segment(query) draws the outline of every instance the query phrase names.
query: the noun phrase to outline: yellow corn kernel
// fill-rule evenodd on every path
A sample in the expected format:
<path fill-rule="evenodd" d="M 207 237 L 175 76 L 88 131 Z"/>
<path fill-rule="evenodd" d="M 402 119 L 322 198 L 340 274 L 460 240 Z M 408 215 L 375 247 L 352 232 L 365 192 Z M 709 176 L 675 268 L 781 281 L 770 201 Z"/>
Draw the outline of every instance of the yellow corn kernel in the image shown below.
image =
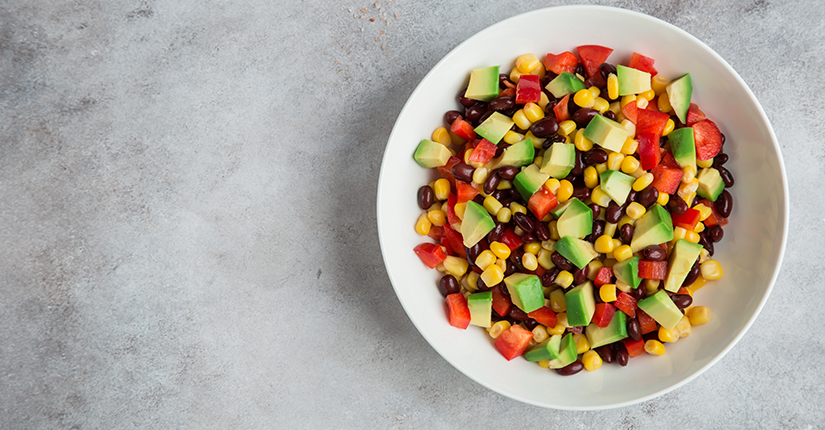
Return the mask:
<path fill-rule="evenodd" d="M 528 253 L 537 254 L 541 248 L 541 243 L 539 242 L 534 242 L 524 245 L 524 251 Z"/>
<path fill-rule="evenodd" d="M 447 273 L 459 278 L 463 277 L 467 271 L 468 267 L 468 263 L 465 259 L 453 256 L 447 256 L 443 262 L 445 270 Z M 497 283 L 492 284 L 487 285 L 496 285 Z"/>
<path fill-rule="evenodd" d="M 608 110 L 609 106 L 609 102 L 605 99 L 601 97 L 596 97 L 596 98 L 594 102 L 593 108 L 603 114 L 604 113 Z"/>
<path fill-rule="evenodd" d="M 712 158 L 708 160 L 698 160 L 697 158 L 697 167 L 700 168 L 707 168 L 712 167 L 714 158 Z"/>
<path fill-rule="evenodd" d="M 699 260 L 699 264 L 701 264 L 709 260 L 710 258 L 709 252 L 705 249 L 703 248 L 700 252 Z M 703 225 L 703 222 L 698 224 Z"/>
<path fill-rule="evenodd" d="M 644 344 L 644 348 L 646 352 L 652 355 L 660 356 L 665 353 L 665 349 L 664 345 L 660 342 L 654 339 L 648 339 Z"/>
<path fill-rule="evenodd" d="M 691 183 L 696 177 L 696 171 L 694 167 L 689 165 L 683 168 L 683 172 L 682 183 L 687 184 Z M 697 188 L 698 186 L 698 180 L 697 182 Z"/>
<path fill-rule="evenodd" d="M 540 96 L 540 100 L 537 104 L 543 109 L 545 109 L 547 104 L 549 103 L 549 99 L 547 95 L 544 91 L 542 91 Z"/>
<path fill-rule="evenodd" d="M 658 334 L 659 340 L 663 342 L 672 343 L 676 342 L 679 338 L 678 334 L 673 332 L 674 331 L 669 330 L 664 327 L 659 327 Z"/>
<path fill-rule="evenodd" d="M 675 124 L 673 120 L 669 118 L 665 125 L 664 130 L 663 128 L 662 136 L 666 136 L 675 129 Z"/>
<path fill-rule="evenodd" d="M 521 75 L 526 73 L 524 73 L 520 72 L 518 68 L 514 67 L 511 71 L 509 77 L 512 82 L 517 84 L 519 79 Z"/>
<path fill-rule="evenodd" d="M 426 236 L 429 232 L 432 226 L 432 224 L 428 217 L 427 213 L 422 213 L 417 220 L 415 224 L 415 230 L 419 235 Z"/>
<path fill-rule="evenodd" d="M 514 113 L 512 119 L 517 127 L 520 129 L 525 130 L 529 129 L 532 123 L 530 121 L 527 117 L 523 109 L 520 109 Z"/>
<path fill-rule="evenodd" d="M 614 237 L 616 232 L 619 226 L 615 223 L 611 223 L 607 222 L 605 225 L 604 234 L 612 238 Z"/>
<path fill-rule="evenodd" d="M 510 248 L 502 242 L 495 241 L 490 244 L 490 250 L 497 258 L 505 260 L 510 256 L 511 252 Z"/>
<path fill-rule="evenodd" d="M 636 171 L 640 167 L 640 163 L 635 157 L 631 156 L 625 156 L 621 163 L 620 167 L 621 171 L 627 174 L 631 174 Z"/>
<path fill-rule="evenodd" d="M 687 314 L 691 325 L 696 326 L 704 324 L 708 322 L 710 318 L 710 309 L 705 306 L 695 306 L 690 308 Z"/>
<path fill-rule="evenodd" d="M 557 276 L 555 280 L 556 284 L 564 288 L 566 288 L 572 285 L 574 279 L 573 275 L 569 272 L 563 269 Z"/>
<path fill-rule="evenodd" d="M 557 220 L 553 220 L 548 223 L 548 227 L 550 231 L 550 235 L 552 240 L 559 240 L 560 236 L 558 232 L 557 224 Z"/>
<path fill-rule="evenodd" d="M 529 138 L 533 144 L 534 148 L 538 150 L 542 149 L 543 144 L 546 140 L 546 138 L 539 138 L 534 135 L 531 131 L 527 131 L 524 136 L 524 140 L 525 139 Z M 535 163 L 538 164 L 540 163 Z"/>
<path fill-rule="evenodd" d="M 496 218 L 499 222 L 503 223 L 507 223 L 511 221 L 512 213 L 510 209 L 505 207 L 502 207 L 496 214 Z"/>
<path fill-rule="evenodd" d="M 550 293 L 549 297 L 551 310 L 557 313 L 566 312 L 566 302 L 564 292 L 562 289 L 556 289 Z"/>
<path fill-rule="evenodd" d="M 629 245 L 622 245 L 615 249 L 613 253 L 615 259 L 619 262 L 624 261 L 632 257 L 633 253 Z"/>
<path fill-rule="evenodd" d="M 566 328 L 561 322 L 557 322 L 557 324 L 552 328 L 548 327 L 546 328 L 548 335 L 560 335 L 564 333 Z"/>
<path fill-rule="evenodd" d="M 600 186 L 597 186 L 591 190 L 591 201 L 597 204 L 602 207 L 607 207 L 611 201 L 611 197 L 604 192 L 602 190 Z"/>
<path fill-rule="evenodd" d="M 723 271 L 721 266 L 718 261 L 711 259 L 700 265 L 701 275 L 704 279 L 709 280 L 716 280 L 720 279 L 723 275 Z"/>
<path fill-rule="evenodd" d="M 465 277 L 464 279 L 470 291 L 477 291 L 478 287 L 477 282 L 480 276 L 479 274 L 473 271 L 469 271 L 469 272 Z"/>
<path fill-rule="evenodd" d="M 686 204 L 687 203 L 689 207 L 693 205 L 694 200 L 696 196 L 696 194 L 697 193 L 693 192 L 683 199 L 685 200 Z"/>
<path fill-rule="evenodd" d="M 446 200 L 449 195 L 450 189 L 450 184 L 448 180 L 444 178 L 439 178 L 441 179 L 436 180 L 434 184 L 433 189 L 435 196 L 438 200 Z"/>
<path fill-rule="evenodd" d="M 509 329 L 511 325 L 508 321 L 504 320 L 500 320 L 492 325 L 488 330 L 489 335 L 494 339 L 497 339 L 501 333 Z"/>
<path fill-rule="evenodd" d="M 636 220 L 633 219 L 626 215 L 624 215 L 617 224 L 620 229 L 624 224 L 629 224 L 634 225 Z"/>
<path fill-rule="evenodd" d="M 686 239 L 687 235 L 687 230 L 681 227 L 676 226 L 678 227 L 674 227 L 674 241 L 678 239 Z"/>
<path fill-rule="evenodd" d="M 687 337 L 691 334 L 691 325 L 688 316 L 683 316 L 676 326 L 673 331 L 677 333 L 681 339 Z"/>
<path fill-rule="evenodd" d="M 525 105 L 523 109 L 525 115 L 528 120 L 532 123 L 544 118 L 545 114 L 544 115 L 544 110 L 535 103 L 530 102 Z"/>
<path fill-rule="evenodd" d="M 555 266 L 551 258 L 553 251 L 549 250 L 542 247 L 542 249 L 538 252 L 537 256 L 538 264 L 544 268 L 548 270 Z"/>
<path fill-rule="evenodd" d="M 669 79 L 664 77 L 660 74 L 658 74 L 652 78 L 651 84 L 651 88 L 657 96 L 666 92 L 666 86 L 670 83 Z"/>
<path fill-rule="evenodd" d="M 696 192 L 698 188 L 698 178 L 693 178 L 692 182 L 680 184 L 677 194 L 682 197 L 686 197 L 692 193 Z"/>
<path fill-rule="evenodd" d="M 595 187 L 599 184 L 599 175 L 595 167 L 589 165 L 584 171 L 583 176 L 584 174 L 584 180 L 585 186 L 591 189 Z"/>
<path fill-rule="evenodd" d="M 432 209 L 427 212 L 427 217 L 431 224 L 437 226 L 443 226 L 446 222 L 446 216 L 444 212 L 439 209 Z"/>
<path fill-rule="evenodd" d="M 604 163 L 600 163 L 594 166 L 599 174 L 603 173 L 607 170 L 607 164 L 605 161 Z"/>
<path fill-rule="evenodd" d="M 544 368 L 548 368 L 549 366 L 549 360 L 540 360 L 536 362 L 539 366 L 540 367 Z"/>
<path fill-rule="evenodd" d="M 574 190 L 571 182 L 565 180 L 561 180 L 556 195 L 557 200 L 560 204 L 564 202 L 571 198 Z"/>
<path fill-rule="evenodd" d="M 636 127 L 634 123 L 627 119 L 624 119 L 621 123 L 621 124 L 625 129 L 631 137 L 635 137 L 636 133 Z"/>
<path fill-rule="evenodd" d="M 598 273 L 598 272 L 603 266 L 602 262 L 598 260 L 593 260 L 587 265 L 588 274 L 587 276 L 589 280 L 593 281 L 596 277 Z"/>
<path fill-rule="evenodd" d="M 511 211 L 511 212 L 516 213 L 518 212 L 526 215 L 527 213 L 527 208 L 524 206 L 520 204 L 515 202 L 511 202 L 509 207 Z"/>
<path fill-rule="evenodd" d="M 607 88 L 608 98 L 611 100 L 616 100 L 619 96 L 618 79 L 616 74 L 610 73 L 607 79 Z"/>
<path fill-rule="evenodd" d="M 537 343 L 540 343 L 547 339 L 549 336 L 545 327 L 545 326 L 538 324 L 532 331 L 533 335 L 533 339 L 531 339 Z"/>
<path fill-rule="evenodd" d="M 518 70 L 523 74 L 527 74 L 538 68 L 540 62 L 537 57 L 533 54 L 525 54 L 516 58 L 515 64 Z"/>
<path fill-rule="evenodd" d="M 574 334 L 573 336 L 577 349 L 577 354 L 582 354 L 590 350 L 590 344 L 587 338 L 584 334 Z"/>
<path fill-rule="evenodd" d="M 570 120 L 566 120 L 559 123 L 559 129 L 558 134 L 564 136 L 568 136 L 576 130 L 577 125 L 574 121 Z"/>
<path fill-rule="evenodd" d="M 541 244 L 542 249 L 550 251 L 554 250 L 555 241 L 553 240 L 545 240 L 547 241 L 542 241 Z"/>
<path fill-rule="evenodd" d="M 705 230 L 705 227 L 703 223 L 699 221 L 693 231 L 697 233 L 700 233 Z"/>
<path fill-rule="evenodd" d="M 489 250 L 484 250 L 477 256 L 475 261 L 475 265 L 484 270 L 488 267 L 495 264 L 497 257 L 494 253 Z"/>
<path fill-rule="evenodd" d="M 526 252 L 525 253 L 522 258 L 522 264 L 524 268 L 530 271 L 536 270 L 538 267 L 538 263 L 536 255 L 532 253 Z"/>
<path fill-rule="evenodd" d="M 626 95 L 622 97 L 621 102 L 621 107 L 623 108 L 632 102 L 636 102 L 637 99 L 635 95 Z"/>
<path fill-rule="evenodd" d="M 650 279 L 647 279 L 643 280 L 642 285 L 645 289 L 647 295 L 651 295 L 657 292 L 660 285 L 660 280 Z"/>
<path fill-rule="evenodd" d="M 589 91 L 590 91 L 594 98 L 594 99 L 600 96 L 601 92 L 599 88 L 595 86 L 592 86 L 586 89 Z"/>
<path fill-rule="evenodd" d="M 652 174 L 648 172 L 636 179 L 632 185 L 632 189 L 637 192 L 641 192 L 646 188 L 652 183 L 654 178 Z"/>
<path fill-rule="evenodd" d="M 439 143 L 443 145 L 448 146 L 452 143 L 451 137 L 450 137 L 449 133 L 445 127 L 437 127 L 433 132 L 431 137 L 433 141 Z"/>
<path fill-rule="evenodd" d="M 501 282 L 504 277 L 502 269 L 496 264 L 491 264 L 485 269 L 480 276 L 480 279 L 488 286 L 494 286 Z"/>
<path fill-rule="evenodd" d="M 615 249 L 613 239 L 612 237 L 605 234 L 603 234 L 596 239 L 594 246 L 595 250 L 600 253 L 606 254 L 611 252 Z"/>
<path fill-rule="evenodd" d="M 586 89 L 576 92 L 573 98 L 574 103 L 579 106 L 583 108 L 590 108 L 594 105 L 595 99 L 593 93 Z"/>
<path fill-rule="evenodd" d="M 595 350 L 587 350 L 583 355 L 581 360 L 584 367 L 587 371 L 594 371 L 601 367 L 603 363 L 603 360 Z"/>
<path fill-rule="evenodd" d="M 628 137 L 625 142 L 620 152 L 626 155 L 632 155 L 637 152 L 638 146 L 638 141 L 632 138 L 633 137 Z"/>
<path fill-rule="evenodd" d="M 703 204 L 699 203 L 700 204 L 697 204 L 692 208 L 700 212 L 700 221 L 704 221 L 709 217 L 711 216 L 712 212 L 712 210 L 708 207 Z"/>
<path fill-rule="evenodd" d="M 496 189 L 499 190 L 503 190 L 510 189 L 512 188 L 512 184 L 510 181 L 506 180 L 501 180 L 499 184 Z"/>
<path fill-rule="evenodd" d="M 470 162 L 469 159 L 472 154 L 472 153 L 474 150 L 475 149 L 471 148 L 469 149 L 463 153 L 463 162 L 467 164 L 471 163 Z"/>
<path fill-rule="evenodd" d="M 507 260 L 497 259 L 495 265 L 499 267 L 501 269 L 502 273 L 506 271 L 507 267 Z"/>
<path fill-rule="evenodd" d="M 626 208 L 626 212 L 629 217 L 633 219 L 637 220 L 643 216 L 646 212 L 646 208 L 638 202 L 631 202 Z"/>
<path fill-rule="evenodd" d="M 606 303 L 612 302 L 617 299 L 617 288 L 615 284 L 603 284 L 599 289 L 599 295 L 602 301 Z"/>
<path fill-rule="evenodd" d="M 685 239 L 693 243 L 698 243 L 700 239 L 700 237 L 698 233 L 692 230 L 687 230 L 685 235 Z"/>
<path fill-rule="evenodd" d="M 669 194 L 664 193 L 660 193 L 658 198 L 657 199 L 657 203 L 662 206 L 666 206 L 669 201 Z"/>
<path fill-rule="evenodd" d="M 649 101 L 641 96 L 640 94 L 638 97 L 637 95 L 637 108 L 641 110 L 642 109 L 646 109 L 648 105 Z"/>
<path fill-rule="evenodd" d="M 511 130 L 510 130 L 505 133 L 505 134 L 503 138 L 503 141 L 511 145 L 519 142 L 524 139 L 524 135 L 521 134 Z"/>
<path fill-rule="evenodd" d="M 483 203 L 483 207 L 492 215 L 496 215 L 503 206 L 498 200 L 491 196 L 489 196 L 484 199 Z"/>
<path fill-rule="evenodd" d="M 623 245 L 622 244 L 621 240 L 617 238 L 613 238 L 612 241 L 613 241 L 613 245 L 614 251 L 619 247 Z M 619 225 L 621 225 L 621 220 L 620 223 Z"/>
<path fill-rule="evenodd" d="M 455 214 L 458 218 L 463 220 L 463 216 L 466 209 L 466 202 L 455 203 L 454 210 Z"/>
<path fill-rule="evenodd" d="M 555 178 L 551 178 L 546 181 L 544 185 L 553 193 L 556 194 L 560 186 L 560 181 Z"/>
<path fill-rule="evenodd" d="M 439 272 L 443 273 L 445 272 L 445 268 L 443 262 L 442 262 L 438 264 L 435 269 Z M 444 249 L 444 247 L 441 248 Z"/>
<path fill-rule="evenodd" d="M 585 129 L 579 129 L 575 135 L 574 142 L 576 149 L 583 152 L 589 151 L 593 148 L 593 144 L 591 140 L 584 136 Z"/>
<path fill-rule="evenodd" d="M 472 178 L 472 182 L 478 184 L 483 184 L 487 178 L 489 171 L 486 167 L 480 167 L 475 169 Z"/>
<path fill-rule="evenodd" d="M 656 95 L 655 91 L 653 89 L 645 91 L 639 94 L 638 97 L 643 99 L 647 101 L 651 101 Z"/>
<path fill-rule="evenodd" d="M 621 104 L 619 101 L 615 101 L 610 103 L 608 110 L 612 112 L 616 115 L 620 114 L 621 112 Z"/>
<path fill-rule="evenodd" d="M 659 111 L 664 113 L 668 113 L 672 112 L 672 107 L 669 100 L 667 96 L 657 97 L 657 107 Z"/>

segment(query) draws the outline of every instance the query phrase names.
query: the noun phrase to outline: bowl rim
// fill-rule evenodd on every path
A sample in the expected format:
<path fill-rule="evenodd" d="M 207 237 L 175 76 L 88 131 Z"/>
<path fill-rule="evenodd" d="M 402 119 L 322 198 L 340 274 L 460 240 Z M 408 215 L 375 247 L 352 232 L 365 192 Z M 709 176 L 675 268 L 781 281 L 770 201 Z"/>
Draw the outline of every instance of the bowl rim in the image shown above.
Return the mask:
<path fill-rule="evenodd" d="M 750 328 L 764 307 L 775 285 L 785 255 L 789 225 L 789 214 L 790 210 L 788 181 L 781 149 L 771 123 L 763 108 L 749 86 L 728 62 L 701 40 L 677 26 L 656 17 L 643 13 L 618 7 L 597 5 L 566 5 L 536 9 L 501 20 L 475 33 L 456 46 L 434 65 L 430 69 L 410 94 L 398 115 L 387 141 L 379 174 L 376 204 L 376 215 L 379 243 L 385 267 L 388 269 L 388 258 L 382 228 L 382 192 L 387 181 L 385 180 L 387 161 L 390 157 L 390 143 L 395 140 L 398 127 L 397 118 L 402 118 L 411 107 L 410 102 L 441 66 L 474 40 L 532 14 L 546 13 L 550 11 L 566 11 L 573 10 L 606 12 L 624 14 L 638 19 L 656 22 L 689 39 L 708 54 L 715 58 L 734 78 L 745 91 L 750 100 L 755 106 L 761 120 L 765 124 L 778 161 L 782 185 L 782 223 L 778 238 L 781 242 L 775 259 L 773 271 L 764 294 L 753 313 L 733 340 L 715 357 L 680 381 L 647 395 L 625 401 L 594 406 L 580 406 L 554 405 L 538 402 L 514 393 L 506 392 L 466 373 L 460 364 L 455 362 L 445 354 L 421 327 L 409 310 L 407 304 L 397 290 L 395 278 L 391 272 L 387 270 L 393 289 L 407 316 L 429 345 L 445 360 L 470 379 L 494 392 L 531 405 L 561 410 L 584 411 L 613 409 L 637 404 L 663 395 L 681 387 L 698 377 L 724 357 L 740 340 Z"/>

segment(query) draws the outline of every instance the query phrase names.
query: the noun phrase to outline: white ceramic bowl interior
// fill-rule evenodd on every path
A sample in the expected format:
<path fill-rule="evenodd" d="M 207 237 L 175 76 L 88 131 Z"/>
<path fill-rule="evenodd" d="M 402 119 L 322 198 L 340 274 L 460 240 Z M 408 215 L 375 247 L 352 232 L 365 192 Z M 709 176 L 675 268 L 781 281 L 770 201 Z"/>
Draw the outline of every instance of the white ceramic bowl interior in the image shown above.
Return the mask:
<path fill-rule="evenodd" d="M 721 57 L 696 38 L 674 26 L 647 15 L 616 8 L 593 6 L 568 6 L 537 10 L 496 23 L 456 47 L 426 75 L 401 111 L 387 145 L 379 178 L 377 212 L 379 236 L 386 267 L 399 299 L 410 319 L 434 349 L 456 368 L 479 383 L 509 397 L 540 406 L 577 410 L 600 409 L 627 405 L 655 397 L 684 384 L 718 361 L 748 329 L 764 304 L 775 281 L 783 255 L 787 232 L 788 208 L 786 179 L 778 143 L 767 118 L 748 86 Z M 696 293 L 694 303 L 712 308 L 711 322 L 694 328 L 691 335 L 668 347 L 665 355 L 656 357 L 645 354 L 632 359 L 626 368 L 613 364 L 565 378 L 518 357 L 509 363 L 498 352 L 484 329 L 472 326 L 465 331 L 448 326 L 443 299 L 435 286 L 440 274 L 423 266 L 411 249 L 425 240 L 412 230 L 420 211 L 415 198 L 418 187 L 437 177 L 435 172 L 420 168 L 411 157 L 419 141 L 443 124 L 443 112 L 456 108 L 455 95 L 465 86 L 471 69 L 498 64 L 508 72 L 519 54 L 533 53 L 542 58 L 547 52 L 558 53 L 586 44 L 607 45 L 615 50 L 607 62 L 625 64 L 634 50 L 656 60 L 655 66 L 662 75 L 675 78 L 689 71 L 694 84 L 693 100 L 728 136 L 724 150 L 731 156 L 727 166 L 737 179 L 732 191 L 734 208 L 722 242 L 716 245 L 716 257 L 724 267 L 724 276 Z M 584 20 L 589 22 L 585 33 L 576 25 Z"/>

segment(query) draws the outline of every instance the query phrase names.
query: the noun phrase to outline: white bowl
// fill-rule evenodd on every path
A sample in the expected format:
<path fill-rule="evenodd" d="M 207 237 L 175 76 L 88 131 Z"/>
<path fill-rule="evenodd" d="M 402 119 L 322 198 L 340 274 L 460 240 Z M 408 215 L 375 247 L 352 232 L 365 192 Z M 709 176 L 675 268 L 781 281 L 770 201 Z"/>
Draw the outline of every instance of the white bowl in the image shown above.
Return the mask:
<path fill-rule="evenodd" d="M 591 410 L 624 406 L 650 399 L 683 385 L 706 370 L 732 348 L 751 325 L 767 299 L 775 281 L 784 251 L 788 225 L 788 195 L 785 172 L 778 144 L 766 114 L 744 81 L 722 58 L 702 42 L 677 27 L 647 15 L 621 9 L 596 6 L 573 6 L 542 9 L 507 19 L 476 34 L 452 50 L 424 78 L 412 94 L 396 121 L 385 151 L 378 186 L 377 217 L 380 243 L 388 273 L 397 295 L 409 318 L 434 349 L 458 370 L 479 383 L 499 393 L 530 404 L 560 409 Z M 412 251 L 414 246 L 429 239 L 418 236 L 412 228 L 421 211 L 417 206 L 416 189 L 436 177 L 433 172 L 418 166 L 411 157 L 419 141 L 443 124 L 443 113 L 458 107 L 454 96 L 465 86 L 470 69 L 494 65 L 509 71 L 518 55 L 531 52 L 542 58 L 547 52 L 558 53 L 586 44 L 599 44 L 615 49 L 608 62 L 625 64 L 633 50 L 653 58 L 658 72 L 673 79 L 689 71 L 694 85 L 693 101 L 727 134 L 725 151 L 731 156 L 727 166 L 737 178 L 731 192 L 735 203 L 723 241 L 716 246 L 715 256 L 724 268 L 724 278 L 710 283 L 695 294 L 695 303 L 712 308 L 711 322 L 694 328 L 690 336 L 667 346 L 667 352 L 658 358 L 647 354 L 631 359 L 627 367 L 607 363 L 596 371 L 564 377 L 519 358 L 507 362 L 492 345 L 492 340 L 484 329 L 472 326 L 465 331 L 448 326 L 443 299 L 436 286 L 439 273 L 424 266 Z"/>

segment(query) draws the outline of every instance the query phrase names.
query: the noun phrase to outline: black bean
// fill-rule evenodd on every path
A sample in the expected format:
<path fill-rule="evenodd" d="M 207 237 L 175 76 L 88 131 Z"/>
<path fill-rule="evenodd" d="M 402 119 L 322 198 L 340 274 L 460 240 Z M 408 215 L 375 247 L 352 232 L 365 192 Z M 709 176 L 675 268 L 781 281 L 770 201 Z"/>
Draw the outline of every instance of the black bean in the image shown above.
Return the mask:
<path fill-rule="evenodd" d="M 544 287 L 552 287 L 558 274 L 562 271 L 558 267 L 554 267 L 545 272 L 541 277 L 541 282 Z"/>
<path fill-rule="evenodd" d="M 500 177 L 497 170 L 495 170 L 489 174 L 485 180 L 483 187 L 484 192 L 488 194 L 492 194 L 496 189 L 500 182 Z"/>
<path fill-rule="evenodd" d="M 714 248 L 712 240 L 711 240 L 707 231 L 702 231 L 704 232 L 699 233 L 699 244 L 703 246 L 708 252 L 711 257 L 714 253 Z"/>
<path fill-rule="evenodd" d="M 606 162 L 608 158 L 608 156 L 606 152 L 600 149 L 592 149 L 583 155 L 583 160 L 586 164 L 590 166 Z"/>
<path fill-rule="evenodd" d="M 624 206 L 619 206 L 616 202 L 611 200 L 606 209 L 605 216 L 605 220 L 610 223 L 618 223 L 621 219 L 624 214 Z"/>
<path fill-rule="evenodd" d="M 417 197 L 418 205 L 420 208 L 425 210 L 430 208 L 433 204 L 435 199 L 434 192 L 429 185 L 424 185 L 418 189 Z"/>
<path fill-rule="evenodd" d="M 723 146 L 726 142 L 726 135 L 723 133 L 721 133 L 722 144 Z"/>
<path fill-rule="evenodd" d="M 574 285 L 579 285 L 583 283 L 587 280 L 587 274 L 588 270 L 586 265 L 584 268 L 578 269 L 573 273 L 574 277 Z"/>
<path fill-rule="evenodd" d="M 595 221 L 600 215 L 602 207 L 595 203 L 592 203 L 588 205 L 592 212 L 592 217 Z"/>
<path fill-rule="evenodd" d="M 651 245 L 642 250 L 642 254 L 645 260 L 654 261 L 662 261 L 667 258 L 667 254 L 665 250 L 662 246 L 658 245 Z"/>
<path fill-rule="evenodd" d="M 515 188 L 510 188 L 509 190 L 512 200 L 521 203 L 526 203 L 520 192 Z"/>
<path fill-rule="evenodd" d="M 626 205 L 632 202 L 637 202 L 639 193 L 634 190 L 631 189 L 631 190 L 628 194 L 626 201 Z"/>
<path fill-rule="evenodd" d="M 713 167 L 718 168 L 718 167 L 723 165 L 729 160 L 729 156 L 727 154 L 723 153 L 719 153 L 713 160 Z"/>
<path fill-rule="evenodd" d="M 558 132 L 559 128 L 557 121 L 551 117 L 546 117 L 537 121 L 530 127 L 530 131 L 537 137 L 541 138 L 545 138 L 555 134 Z"/>
<path fill-rule="evenodd" d="M 619 365 L 623 367 L 627 365 L 629 360 L 629 354 L 626 348 L 622 342 L 615 343 L 616 347 L 616 361 Z"/>
<path fill-rule="evenodd" d="M 715 202 L 717 212 L 724 218 L 728 218 L 731 214 L 733 205 L 733 200 L 731 194 L 727 190 L 723 190 Z"/>
<path fill-rule="evenodd" d="M 444 120 L 446 124 L 450 125 L 458 118 L 462 116 L 460 111 L 455 110 L 451 110 L 446 112 L 444 116 Z"/>
<path fill-rule="evenodd" d="M 600 114 L 597 110 L 590 108 L 581 108 L 572 115 L 572 119 L 581 127 L 584 127 L 596 116 Z"/>
<path fill-rule="evenodd" d="M 591 194 L 591 190 L 589 188 L 585 187 L 579 187 L 574 189 L 572 196 L 583 202 L 584 201 L 590 198 Z"/>
<path fill-rule="evenodd" d="M 642 336 L 640 322 L 635 318 L 627 318 L 627 332 L 630 337 L 635 341 L 640 340 Z"/>
<path fill-rule="evenodd" d="M 531 232 L 532 233 L 525 233 L 521 236 L 521 240 L 525 243 L 531 243 L 536 242 L 536 238 L 535 234 Z"/>
<path fill-rule="evenodd" d="M 570 376 L 579 373 L 585 368 L 580 360 L 577 360 L 572 363 L 564 367 L 554 370 L 560 375 L 566 376 Z"/>
<path fill-rule="evenodd" d="M 505 148 L 505 146 L 509 146 L 503 142 L 498 145 L 496 151 L 494 155 L 494 158 L 501 156 Z"/>
<path fill-rule="evenodd" d="M 473 106 L 477 101 L 475 100 L 464 97 L 466 90 L 462 90 L 459 94 L 456 99 L 460 104 L 466 108 Z"/>
<path fill-rule="evenodd" d="M 604 117 L 612 120 L 616 122 L 617 118 L 616 114 L 611 111 L 606 111 L 603 115 Z"/>
<path fill-rule="evenodd" d="M 553 99 L 553 95 L 548 93 L 548 98 L 550 98 L 550 100 L 544 109 L 546 114 L 550 114 L 553 115 L 555 114 L 554 109 L 558 102 L 558 100 Z M 546 90 L 545 93 L 547 93 Z"/>
<path fill-rule="evenodd" d="M 699 265 L 697 261 L 692 267 L 684 281 L 683 280 L 682 286 L 688 286 L 692 284 L 699 276 L 701 272 Z"/>
<path fill-rule="evenodd" d="M 591 233 L 587 239 L 588 241 L 593 242 L 599 237 L 604 234 L 605 226 L 605 221 L 601 220 L 595 220 L 592 224 L 592 229 Z"/>
<path fill-rule="evenodd" d="M 647 208 L 657 201 L 659 194 L 658 190 L 652 184 L 640 192 L 637 197 L 637 202 L 643 206 Z"/>
<path fill-rule="evenodd" d="M 499 169 L 499 174 L 502 179 L 510 181 L 514 178 L 516 174 L 520 172 L 519 168 L 512 166 L 504 166 Z"/>
<path fill-rule="evenodd" d="M 644 298 L 646 293 L 644 288 L 638 287 L 639 288 L 632 289 L 631 292 L 631 296 L 635 298 L 637 301 L 642 299 Z"/>
<path fill-rule="evenodd" d="M 672 214 L 681 215 L 685 213 L 688 208 L 687 204 L 681 197 L 676 194 L 670 196 L 667 206 Z"/>
<path fill-rule="evenodd" d="M 501 87 L 506 87 L 505 82 L 509 82 L 509 75 L 504 73 L 500 73 L 502 74 L 499 74 L 499 83 Z"/>
<path fill-rule="evenodd" d="M 457 293 L 461 290 L 458 282 L 454 276 L 448 274 L 444 276 L 439 280 L 438 287 L 441 294 L 445 297 L 451 294 Z"/>
<path fill-rule="evenodd" d="M 545 139 L 545 140 L 542 144 L 542 148 L 544 149 L 548 149 L 555 143 L 561 143 L 565 142 L 566 139 L 564 137 L 557 134 L 555 134 Z"/>
<path fill-rule="evenodd" d="M 486 292 L 491 290 L 491 287 L 486 285 L 486 284 L 481 278 L 477 278 L 477 290 L 480 292 Z"/>
<path fill-rule="evenodd" d="M 684 309 L 688 307 L 692 304 L 693 300 L 691 296 L 687 294 L 675 294 L 671 296 L 671 299 L 676 306 L 681 309 Z"/>
<path fill-rule="evenodd" d="M 511 252 L 511 254 L 508 260 L 512 262 L 516 268 L 521 271 L 525 271 L 525 269 L 522 262 L 523 256 L 525 252 L 522 248 L 517 248 Z"/>
<path fill-rule="evenodd" d="M 724 167 L 718 165 L 717 169 L 724 183 L 726 188 L 732 187 L 735 183 L 734 178 L 730 171 Z"/>
<path fill-rule="evenodd" d="M 472 182 L 472 178 L 475 168 L 469 164 L 463 163 L 458 163 L 452 166 L 451 171 L 452 175 L 457 179 L 467 182 Z"/>
<path fill-rule="evenodd" d="M 585 167 L 582 157 L 582 152 L 576 149 L 575 154 L 575 161 L 574 166 L 569 175 L 577 176 L 581 176 L 583 174 Z"/>
<path fill-rule="evenodd" d="M 718 225 L 714 225 L 709 228 L 708 231 L 710 239 L 714 242 L 720 242 L 724 236 L 724 232 L 722 227 Z"/>
<path fill-rule="evenodd" d="M 481 194 L 477 194 L 473 199 L 474 202 L 480 205 L 483 205 L 484 198 Z"/>
<path fill-rule="evenodd" d="M 528 319 L 523 321 L 524 326 L 527 330 L 532 331 L 539 324 L 535 319 L 529 318 Z"/>
<path fill-rule="evenodd" d="M 499 112 L 504 111 L 511 108 L 515 106 L 514 98 L 510 97 L 499 97 L 492 100 L 489 104 L 489 108 Z"/>
<path fill-rule="evenodd" d="M 530 317 L 524 311 L 520 309 L 516 306 L 511 306 L 509 313 L 509 316 L 514 319 L 519 321 L 523 321 L 528 319 Z"/>
<path fill-rule="evenodd" d="M 552 252 L 551 259 L 554 264 L 561 269 L 570 272 L 574 270 L 575 266 L 568 260 L 563 256 L 557 252 Z"/>
<path fill-rule="evenodd" d="M 625 244 L 630 244 L 635 231 L 635 227 L 630 224 L 625 224 L 620 227 L 619 232 L 619 237 L 621 241 Z"/>
<path fill-rule="evenodd" d="M 603 361 L 603 362 L 608 364 L 613 363 L 615 359 L 615 355 L 613 349 L 608 345 L 604 345 L 597 348 L 596 347 L 596 351 L 599 355 Z"/>
<path fill-rule="evenodd" d="M 584 76 L 585 72 L 585 70 L 582 64 L 583 63 L 577 63 L 574 70 L 574 73 Z"/>
<path fill-rule="evenodd" d="M 500 240 L 506 229 L 504 224 L 498 222 L 490 232 L 487 237 L 489 243 L 495 242 Z"/>
<path fill-rule="evenodd" d="M 495 111 L 488 109 L 479 117 L 475 123 L 476 127 L 482 123 L 488 119 Z"/>
<path fill-rule="evenodd" d="M 600 75 L 601 73 L 602 78 L 606 81 L 611 73 L 615 75 L 617 70 L 614 65 L 607 63 L 602 63 L 599 67 Z"/>
<path fill-rule="evenodd" d="M 504 274 L 507 276 L 517 272 L 519 270 L 513 262 L 508 259 L 507 262 L 507 266 Z"/>
<path fill-rule="evenodd" d="M 539 221 L 534 223 L 534 230 L 533 232 L 539 241 L 546 241 L 551 239 L 549 228 L 547 224 L 543 222 Z"/>
<path fill-rule="evenodd" d="M 468 260 L 471 265 L 473 265 L 478 256 L 483 250 L 481 246 L 480 242 L 470 247 L 465 247 L 465 251 Z"/>

